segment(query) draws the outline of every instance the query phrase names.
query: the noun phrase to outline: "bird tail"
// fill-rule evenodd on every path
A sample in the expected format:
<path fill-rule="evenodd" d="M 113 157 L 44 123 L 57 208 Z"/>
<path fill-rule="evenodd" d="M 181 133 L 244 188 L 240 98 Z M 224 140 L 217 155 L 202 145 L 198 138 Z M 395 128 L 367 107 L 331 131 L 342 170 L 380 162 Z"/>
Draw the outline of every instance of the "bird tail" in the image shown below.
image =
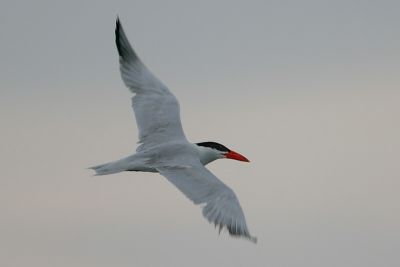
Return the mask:
<path fill-rule="evenodd" d="M 105 175 L 117 173 L 130 170 L 132 164 L 133 156 L 128 156 L 130 157 L 125 158 L 115 161 L 95 166 L 88 168 L 93 170 L 96 172 L 95 175 Z"/>
<path fill-rule="evenodd" d="M 148 158 L 140 154 L 136 154 L 111 162 L 95 166 L 88 168 L 96 171 L 95 175 L 105 175 L 117 173 L 125 171 L 136 171 L 155 172 L 155 169 L 148 167 L 144 167 Z"/>
<path fill-rule="evenodd" d="M 116 162 L 111 162 L 91 167 L 88 168 L 91 169 L 95 171 L 95 175 L 105 175 L 112 174 L 120 172 L 125 171 L 125 170 L 118 168 L 117 169 L 114 163 Z"/>

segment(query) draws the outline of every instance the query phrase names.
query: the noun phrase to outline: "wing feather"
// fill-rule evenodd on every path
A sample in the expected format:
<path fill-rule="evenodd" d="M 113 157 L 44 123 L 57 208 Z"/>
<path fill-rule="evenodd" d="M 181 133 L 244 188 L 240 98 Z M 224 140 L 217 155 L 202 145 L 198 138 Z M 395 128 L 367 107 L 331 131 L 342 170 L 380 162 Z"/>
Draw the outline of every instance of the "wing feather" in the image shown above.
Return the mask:
<path fill-rule="evenodd" d="M 179 104 L 177 100 L 167 87 L 154 76 L 142 62 L 131 46 L 125 34 L 119 19 L 117 19 L 115 32 L 117 49 L 119 54 L 120 70 L 122 79 L 127 87 L 136 95 L 132 97 L 132 106 L 134 111 L 139 132 L 139 144 L 138 151 L 163 143 L 178 140 L 186 140 L 181 124 Z"/>
<path fill-rule="evenodd" d="M 229 234 L 233 236 L 247 238 L 256 244 L 257 238 L 250 235 L 246 222 L 244 214 L 235 193 L 212 173 L 200 164 L 193 164 L 189 167 L 181 168 L 169 168 L 167 167 L 157 168 L 160 174 L 164 176 L 182 192 L 182 193 L 196 204 L 204 204 L 202 214 L 208 221 L 218 227 L 220 232 L 224 228 L 228 229 Z"/>

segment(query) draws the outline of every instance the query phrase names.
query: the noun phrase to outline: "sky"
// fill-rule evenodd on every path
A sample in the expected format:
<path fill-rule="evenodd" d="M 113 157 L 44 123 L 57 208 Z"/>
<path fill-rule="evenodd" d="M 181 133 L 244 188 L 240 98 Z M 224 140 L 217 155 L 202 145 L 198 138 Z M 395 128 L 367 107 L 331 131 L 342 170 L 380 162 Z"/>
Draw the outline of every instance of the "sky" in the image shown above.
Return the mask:
<path fill-rule="evenodd" d="M 375 266 L 400 266 L 399 250 L 400 246 L 400 122 L 400 22 L 398 1 L 293 1 L 109 1 L 2 1 L 0 5 L 0 117 L 1 129 L 0 148 L 0 265 L 9 267 L 180 266 L 364 267 Z M 174 93 L 180 101 L 182 122 L 188 139 L 194 142 L 217 141 L 241 153 L 251 160 L 250 164 L 220 159 L 208 168 L 236 192 L 246 217 L 250 232 L 259 238 L 256 246 L 246 240 L 231 238 L 226 231 L 220 234 L 202 218 L 201 211 L 160 175 L 145 173 L 125 173 L 95 178 L 87 167 L 121 158 L 134 152 L 137 140 L 137 131 L 130 105 L 131 94 L 121 81 L 114 39 L 115 20 L 118 15 L 135 49 L 145 63 Z"/>

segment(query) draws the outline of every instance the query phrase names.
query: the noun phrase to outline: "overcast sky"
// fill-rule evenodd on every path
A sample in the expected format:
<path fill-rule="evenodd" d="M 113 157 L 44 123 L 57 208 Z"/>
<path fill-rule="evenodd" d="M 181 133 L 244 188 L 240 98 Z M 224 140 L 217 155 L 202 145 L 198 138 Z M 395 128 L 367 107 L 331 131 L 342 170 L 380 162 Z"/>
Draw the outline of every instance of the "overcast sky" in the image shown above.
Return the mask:
<path fill-rule="evenodd" d="M 0 151 L 0 265 L 10 267 L 200 266 L 349 267 L 400 266 L 400 163 L 400 21 L 398 1 L 132 1 L 12 1 L 2 0 L 0 4 L 0 118 L 1 128 Z M 225 160 L 216 161 L 208 167 L 236 192 L 245 213 L 250 231 L 259 239 L 257 246 L 245 240 L 231 238 L 225 231 L 220 234 L 202 218 L 200 207 L 195 206 L 165 179 L 157 174 L 125 173 L 94 178 L 87 167 L 120 158 L 134 152 L 137 140 L 137 131 L 130 105 L 130 94 L 121 81 L 114 39 L 115 20 L 117 13 L 132 44 L 144 62 L 180 99 L 183 125 L 188 138 L 194 142 L 218 141 L 251 159 L 251 164 Z"/>

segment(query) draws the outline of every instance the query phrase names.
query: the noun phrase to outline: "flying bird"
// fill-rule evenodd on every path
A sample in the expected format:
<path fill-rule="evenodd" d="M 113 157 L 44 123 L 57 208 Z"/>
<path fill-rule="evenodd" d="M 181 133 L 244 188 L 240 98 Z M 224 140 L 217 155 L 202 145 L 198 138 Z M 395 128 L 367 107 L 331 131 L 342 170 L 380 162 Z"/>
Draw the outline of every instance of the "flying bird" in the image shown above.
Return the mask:
<path fill-rule="evenodd" d="M 203 216 L 221 230 L 226 228 L 231 236 L 247 238 L 256 244 L 256 237 L 251 236 L 247 227 L 244 214 L 235 193 L 204 166 L 213 161 L 224 158 L 247 162 L 250 162 L 246 157 L 216 142 L 202 142 L 193 144 L 188 141 L 183 131 L 180 116 L 179 104 L 176 98 L 167 87 L 152 74 L 139 58 L 131 46 L 125 34 L 119 19 L 117 17 L 115 33 L 116 43 L 119 56 L 120 69 L 122 80 L 134 95 L 132 99 L 132 105 L 139 133 L 139 145 L 133 155 L 111 162 L 92 167 L 98 176 L 128 171 L 157 172 L 168 179 L 175 186 L 188 198 L 196 204 L 201 204 Z"/>

